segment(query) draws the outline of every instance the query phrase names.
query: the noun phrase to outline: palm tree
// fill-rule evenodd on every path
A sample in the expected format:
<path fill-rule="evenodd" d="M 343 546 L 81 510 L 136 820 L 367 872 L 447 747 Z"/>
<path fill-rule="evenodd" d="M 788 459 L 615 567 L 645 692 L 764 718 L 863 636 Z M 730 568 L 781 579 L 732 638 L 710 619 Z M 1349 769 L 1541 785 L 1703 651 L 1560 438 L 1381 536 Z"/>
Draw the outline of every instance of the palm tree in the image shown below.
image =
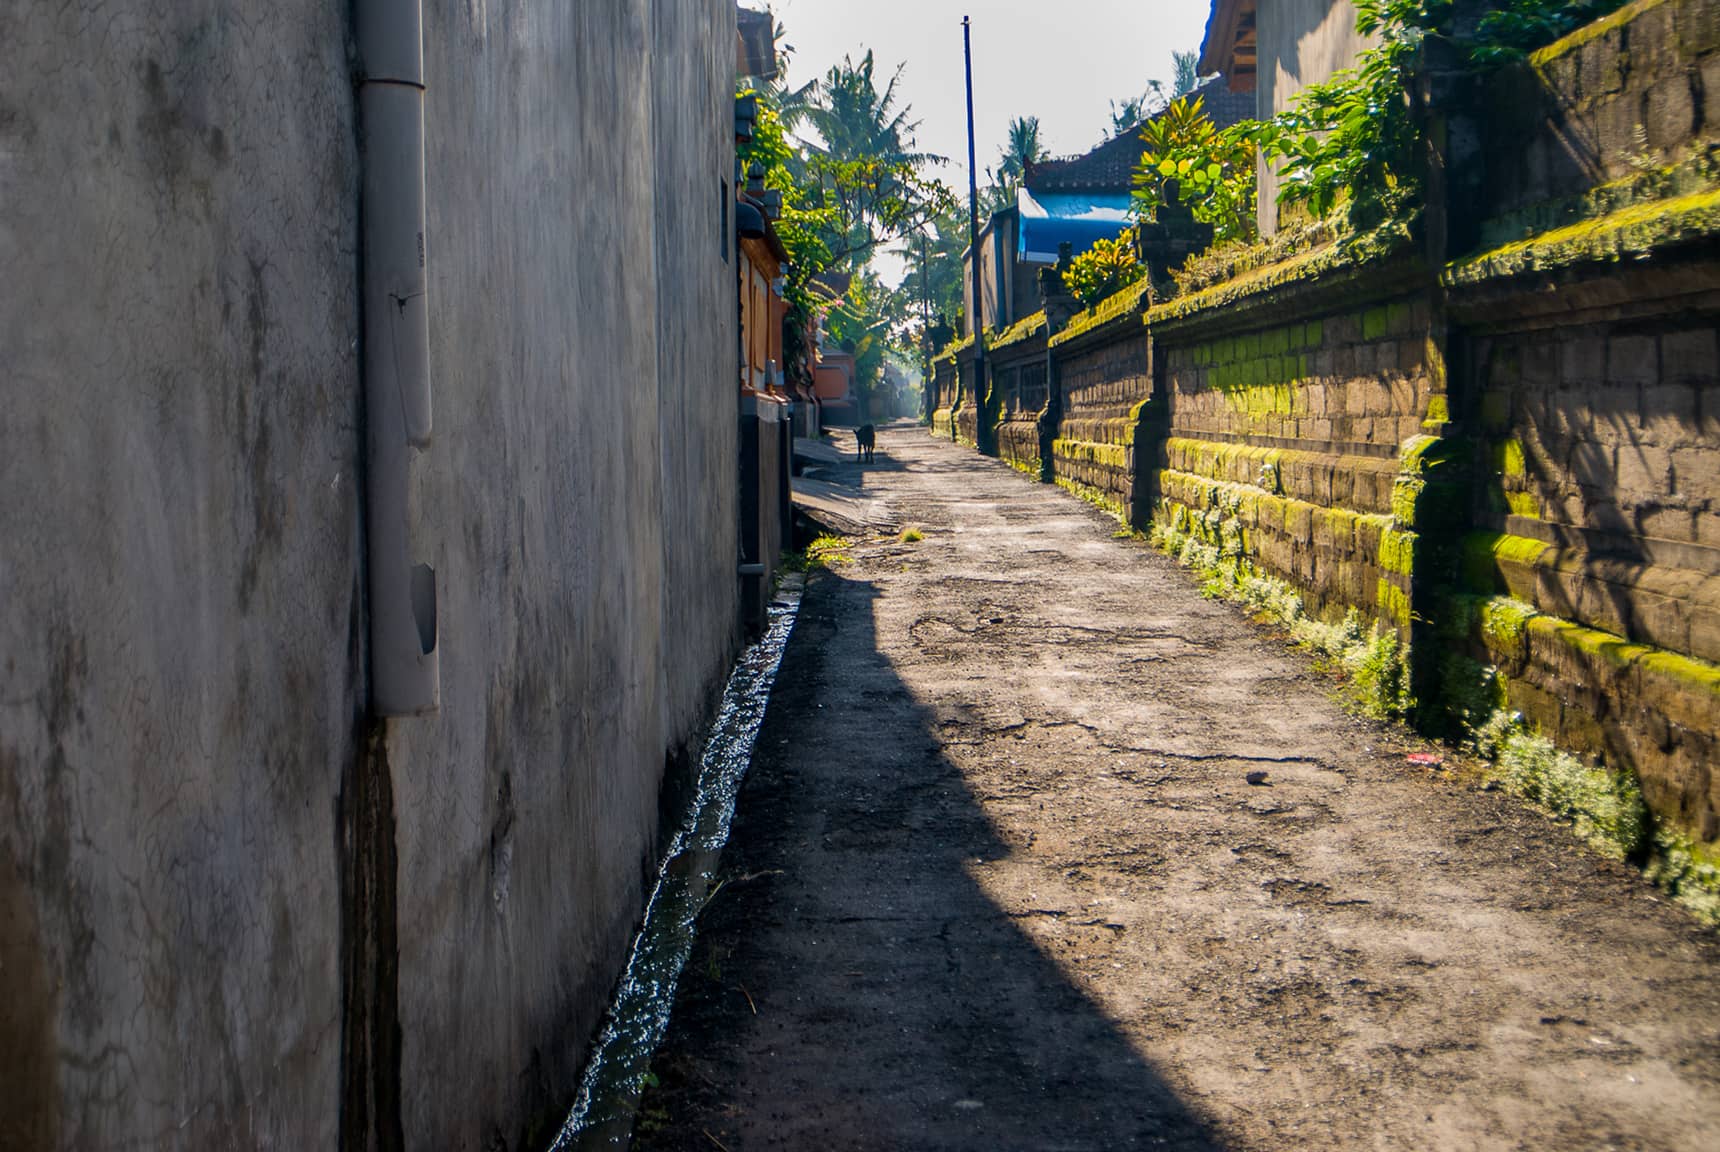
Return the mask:
<path fill-rule="evenodd" d="M 849 56 L 830 68 L 823 78 L 795 93 L 793 121 L 810 126 L 820 137 L 822 151 L 834 157 L 874 159 L 886 163 L 935 161 L 940 158 L 913 151 L 913 136 L 920 123 L 909 119 L 911 108 L 896 108 L 897 88 L 905 65 L 899 66 L 881 94 L 876 87 L 874 53 L 869 49 L 857 65 Z"/>
<path fill-rule="evenodd" d="M 1025 176 L 1028 169 L 1045 159 L 1045 153 L 1040 140 L 1038 117 L 1031 116 L 1014 118 L 1009 125 L 1007 145 L 1003 148 L 998 174 L 1002 181 L 1018 184 Z"/>
<path fill-rule="evenodd" d="M 1110 102 L 1111 107 L 1112 137 L 1120 137 L 1136 130 L 1166 103 L 1161 82 L 1152 79 L 1142 94 L 1125 100 L 1120 103 L 1114 100 Z"/>
<path fill-rule="evenodd" d="M 858 63 L 846 56 L 821 78 L 784 98 L 781 113 L 786 124 L 810 128 L 817 142 L 803 140 L 806 156 L 797 175 L 820 189 L 820 206 L 831 214 L 826 226 L 828 246 L 837 259 L 857 267 L 866 263 L 874 249 L 916 229 L 948 193 L 924 175 L 924 167 L 942 163 L 944 158 L 915 150 L 914 133 L 918 126 L 908 106 L 898 106 L 898 86 L 903 70 L 900 66 L 881 92 L 876 85 L 874 55 L 869 49 Z"/>
<path fill-rule="evenodd" d="M 1180 52 L 1173 51 L 1173 82 L 1171 98 L 1174 100 L 1190 93 L 1198 86 L 1200 79 L 1198 68 L 1199 55 L 1198 51 Z"/>

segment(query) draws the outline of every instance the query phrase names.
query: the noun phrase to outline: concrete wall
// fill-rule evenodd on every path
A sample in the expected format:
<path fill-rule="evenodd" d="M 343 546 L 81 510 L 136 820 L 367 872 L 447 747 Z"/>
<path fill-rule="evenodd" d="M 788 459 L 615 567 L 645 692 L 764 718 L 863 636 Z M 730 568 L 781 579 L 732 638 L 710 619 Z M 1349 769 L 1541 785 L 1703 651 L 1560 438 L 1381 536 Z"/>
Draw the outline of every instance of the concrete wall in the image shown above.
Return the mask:
<path fill-rule="evenodd" d="M 1310 85 L 1324 82 L 1340 69 L 1353 67 L 1359 54 L 1373 42 L 1355 31 L 1356 11 L 1350 0 L 1262 0 L 1257 11 L 1258 69 L 1256 83 L 1256 116 L 1264 120 L 1288 108 L 1295 94 Z M 1259 167 L 1258 222 L 1261 236 L 1274 235 L 1278 226 L 1277 193 L 1280 181 L 1275 171 L 1262 160 Z"/>
<path fill-rule="evenodd" d="M 355 138 L 343 7 L 288 0 L 237 14 L 227 3 L 190 1 L 144 8 L 6 4 L 0 11 L 0 543 L 0 1063 L 0 1147 L 334 1147 L 339 1113 L 341 962 L 336 803 L 364 695 Z"/>
<path fill-rule="evenodd" d="M 439 437 L 419 499 L 442 585 L 443 705 L 438 717 L 390 726 L 398 821 L 402 1113 L 409 1147 L 521 1145 L 522 1124 L 559 1118 L 635 924 L 656 842 L 663 764 L 680 749 L 736 640 L 736 410 L 731 266 L 721 263 L 721 181 L 730 170 L 733 7 L 715 0 L 662 8 L 643 0 L 554 5 L 521 1 L 475 6 L 448 0 L 427 10 L 428 156 Z"/>
<path fill-rule="evenodd" d="M 0 1146 L 10 1147 L 522 1147 L 561 1116 L 643 899 L 666 763 L 679 760 L 738 640 L 733 270 L 722 263 L 720 181 L 730 175 L 734 8 L 724 1 L 432 2 L 425 8 L 434 441 L 418 471 L 413 513 L 439 579 L 443 711 L 423 719 L 366 724 L 356 138 L 347 7 L 289 1 L 259 6 L 188 1 L 167 6 L 0 7 L 0 318 L 0 706 Z"/>

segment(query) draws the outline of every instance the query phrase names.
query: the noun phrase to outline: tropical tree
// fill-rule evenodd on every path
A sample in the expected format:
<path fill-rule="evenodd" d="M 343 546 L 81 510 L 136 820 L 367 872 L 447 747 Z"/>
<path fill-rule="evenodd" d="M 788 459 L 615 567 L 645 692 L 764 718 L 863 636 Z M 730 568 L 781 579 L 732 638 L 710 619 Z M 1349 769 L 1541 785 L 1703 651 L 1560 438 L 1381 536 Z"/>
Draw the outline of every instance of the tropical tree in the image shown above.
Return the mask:
<path fill-rule="evenodd" d="M 881 92 L 877 87 L 875 57 L 869 50 L 857 64 L 850 56 L 831 68 L 815 84 L 797 91 L 793 104 L 783 110 L 788 128 L 809 128 L 817 141 L 807 141 L 795 167 L 804 184 L 816 190 L 818 204 L 830 213 L 828 242 L 832 262 L 858 269 L 879 248 L 917 230 L 953 201 L 946 187 L 926 173 L 928 168 L 943 163 L 943 158 L 916 150 L 913 135 L 918 125 L 907 106 L 897 105 L 897 89 L 902 72 L 899 67 Z"/>
<path fill-rule="evenodd" d="M 1171 99 L 1175 100 L 1189 94 L 1199 85 L 1200 77 L 1198 71 L 1199 51 L 1179 52 L 1173 51 L 1173 78 Z"/>
<path fill-rule="evenodd" d="M 850 56 L 815 80 L 794 88 L 784 80 L 758 93 L 759 115 L 753 138 L 739 149 L 743 164 L 762 166 L 765 188 L 781 193 L 783 205 L 775 227 L 791 257 L 785 294 L 791 311 L 784 335 L 793 342 L 815 314 L 821 314 L 825 338 L 856 357 L 856 390 L 864 400 L 878 379 L 892 344 L 912 349 L 904 298 L 884 286 L 871 266 L 871 258 L 883 247 L 956 216 L 956 199 L 928 170 L 942 159 L 917 151 L 913 138 L 917 124 L 896 96 L 901 69 L 879 90 L 873 56 L 869 51 L 857 62 Z M 850 273 L 848 292 L 833 308 L 811 282 L 828 270 Z M 802 359 L 790 347 L 788 363 Z"/>
<path fill-rule="evenodd" d="M 1003 150 L 997 174 L 1004 179 L 1018 184 L 1022 181 L 1028 168 L 1042 161 L 1046 156 L 1041 143 L 1039 119 L 1035 116 L 1013 118 L 1009 125 L 1008 140 Z"/>
<path fill-rule="evenodd" d="M 1164 88 L 1160 81 L 1150 80 L 1144 93 L 1121 101 L 1110 100 L 1111 137 L 1116 138 L 1135 131 L 1165 104 Z"/>

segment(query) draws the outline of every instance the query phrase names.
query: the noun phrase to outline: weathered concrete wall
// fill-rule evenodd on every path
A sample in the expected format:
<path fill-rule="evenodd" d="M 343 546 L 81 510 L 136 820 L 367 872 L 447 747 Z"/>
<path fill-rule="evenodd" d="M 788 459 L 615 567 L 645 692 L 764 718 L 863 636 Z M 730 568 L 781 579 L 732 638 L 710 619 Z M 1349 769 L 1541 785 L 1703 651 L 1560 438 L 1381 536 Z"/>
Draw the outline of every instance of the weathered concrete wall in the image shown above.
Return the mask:
<path fill-rule="evenodd" d="M 734 298 L 722 252 L 720 182 L 732 172 L 733 4 L 600 0 L 575 5 L 430 2 L 426 8 L 428 247 L 436 437 L 417 469 L 413 514 L 440 586 L 441 713 L 366 725 L 355 110 L 346 6 L 185 4 L 109 10 L 0 9 L 0 457 L 0 962 L 0 1147 L 338 1147 L 525 1147 L 561 1118 L 638 913 L 656 846 L 665 763 L 680 762 L 738 640 Z"/>
<path fill-rule="evenodd" d="M 662 619 L 670 644 L 660 668 L 664 677 L 662 747 L 678 750 L 708 717 L 711 702 L 734 652 L 738 586 L 727 578 L 736 556 L 738 431 L 730 439 L 735 402 L 728 389 L 737 322 L 734 278 L 735 241 L 720 234 L 724 214 L 717 201 L 732 176 L 733 51 L 728 29 L 735 5 L 710 0 L 690 3 L 657 1 L 653 4 L 652 61 L 656 267 L 659 410 L 663 540 Z M 730 261 L 719 265 L 712 252 Z"/>
<path fill-rule="evenodd" d="M 344 6 L 298 1 L 244 6 L 189 0 L 169 5 L 0 5 L 0 993 L 0 1147 L 331 1148 L 337 1144 L 341 1048 L 341 910 L 336 808 L 364 700 L 355 138 Z"/>
<path fill-rule="evenodd" d="M 1357 55 L 1373 42 L 1355 31 L 1356 13 L 1352 0 L 1265 0 L 1257 9 L 1258 72 L 1256 82 L 1256 116 L 1265 120 L 1289 107 L 1295 94 L 1307 86 L 1328 80 L 1340 69 L 1352 67 Z M 1279 226 L 1276 197 L 1280 182 L 1276 171 L 1263 161 L 1259 164 L 1258 221 L 1261 236 L 1272 236 Z"/>
<path fill-rule="evenodd" d="M 721 181 L 730 170 L 733 7 L 715 0 L 660 8 L 647 0 L 469 5 L 446 0 L 427 9 L 429 219 L 439 435 L 418 500 L 444 590 L 441 714 L 390 729 L 398 816 L 402 1125 L 410 1147 L 528 1146 L 561 1117 L 639 913 L 657 839 L 662 769 L 690 734 L 697 707 L 735 643 L 737 442 L 732 267 L 721 262 Z"/>

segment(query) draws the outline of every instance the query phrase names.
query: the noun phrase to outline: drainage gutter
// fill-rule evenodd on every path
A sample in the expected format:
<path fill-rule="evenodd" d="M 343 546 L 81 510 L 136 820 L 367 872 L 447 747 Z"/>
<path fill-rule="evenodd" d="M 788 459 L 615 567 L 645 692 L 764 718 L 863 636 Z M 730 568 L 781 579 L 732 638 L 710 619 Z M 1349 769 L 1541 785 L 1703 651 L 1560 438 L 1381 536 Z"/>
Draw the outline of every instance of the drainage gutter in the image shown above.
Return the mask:
<path fill-rule="evenodd" d="M 411 467 L 431 441 L 431 420 L 425 229 L 424 87 L 421 0 L 356 0 L 357 30 L 362 73 L 359 90 L 362 190 L 361 224 L 367 450 L 366 519 L 373 711 L 383 717 L 433 712 L 440 706 L 435 574 L 428 564 L 415 563 L 408 495 Z"/>

